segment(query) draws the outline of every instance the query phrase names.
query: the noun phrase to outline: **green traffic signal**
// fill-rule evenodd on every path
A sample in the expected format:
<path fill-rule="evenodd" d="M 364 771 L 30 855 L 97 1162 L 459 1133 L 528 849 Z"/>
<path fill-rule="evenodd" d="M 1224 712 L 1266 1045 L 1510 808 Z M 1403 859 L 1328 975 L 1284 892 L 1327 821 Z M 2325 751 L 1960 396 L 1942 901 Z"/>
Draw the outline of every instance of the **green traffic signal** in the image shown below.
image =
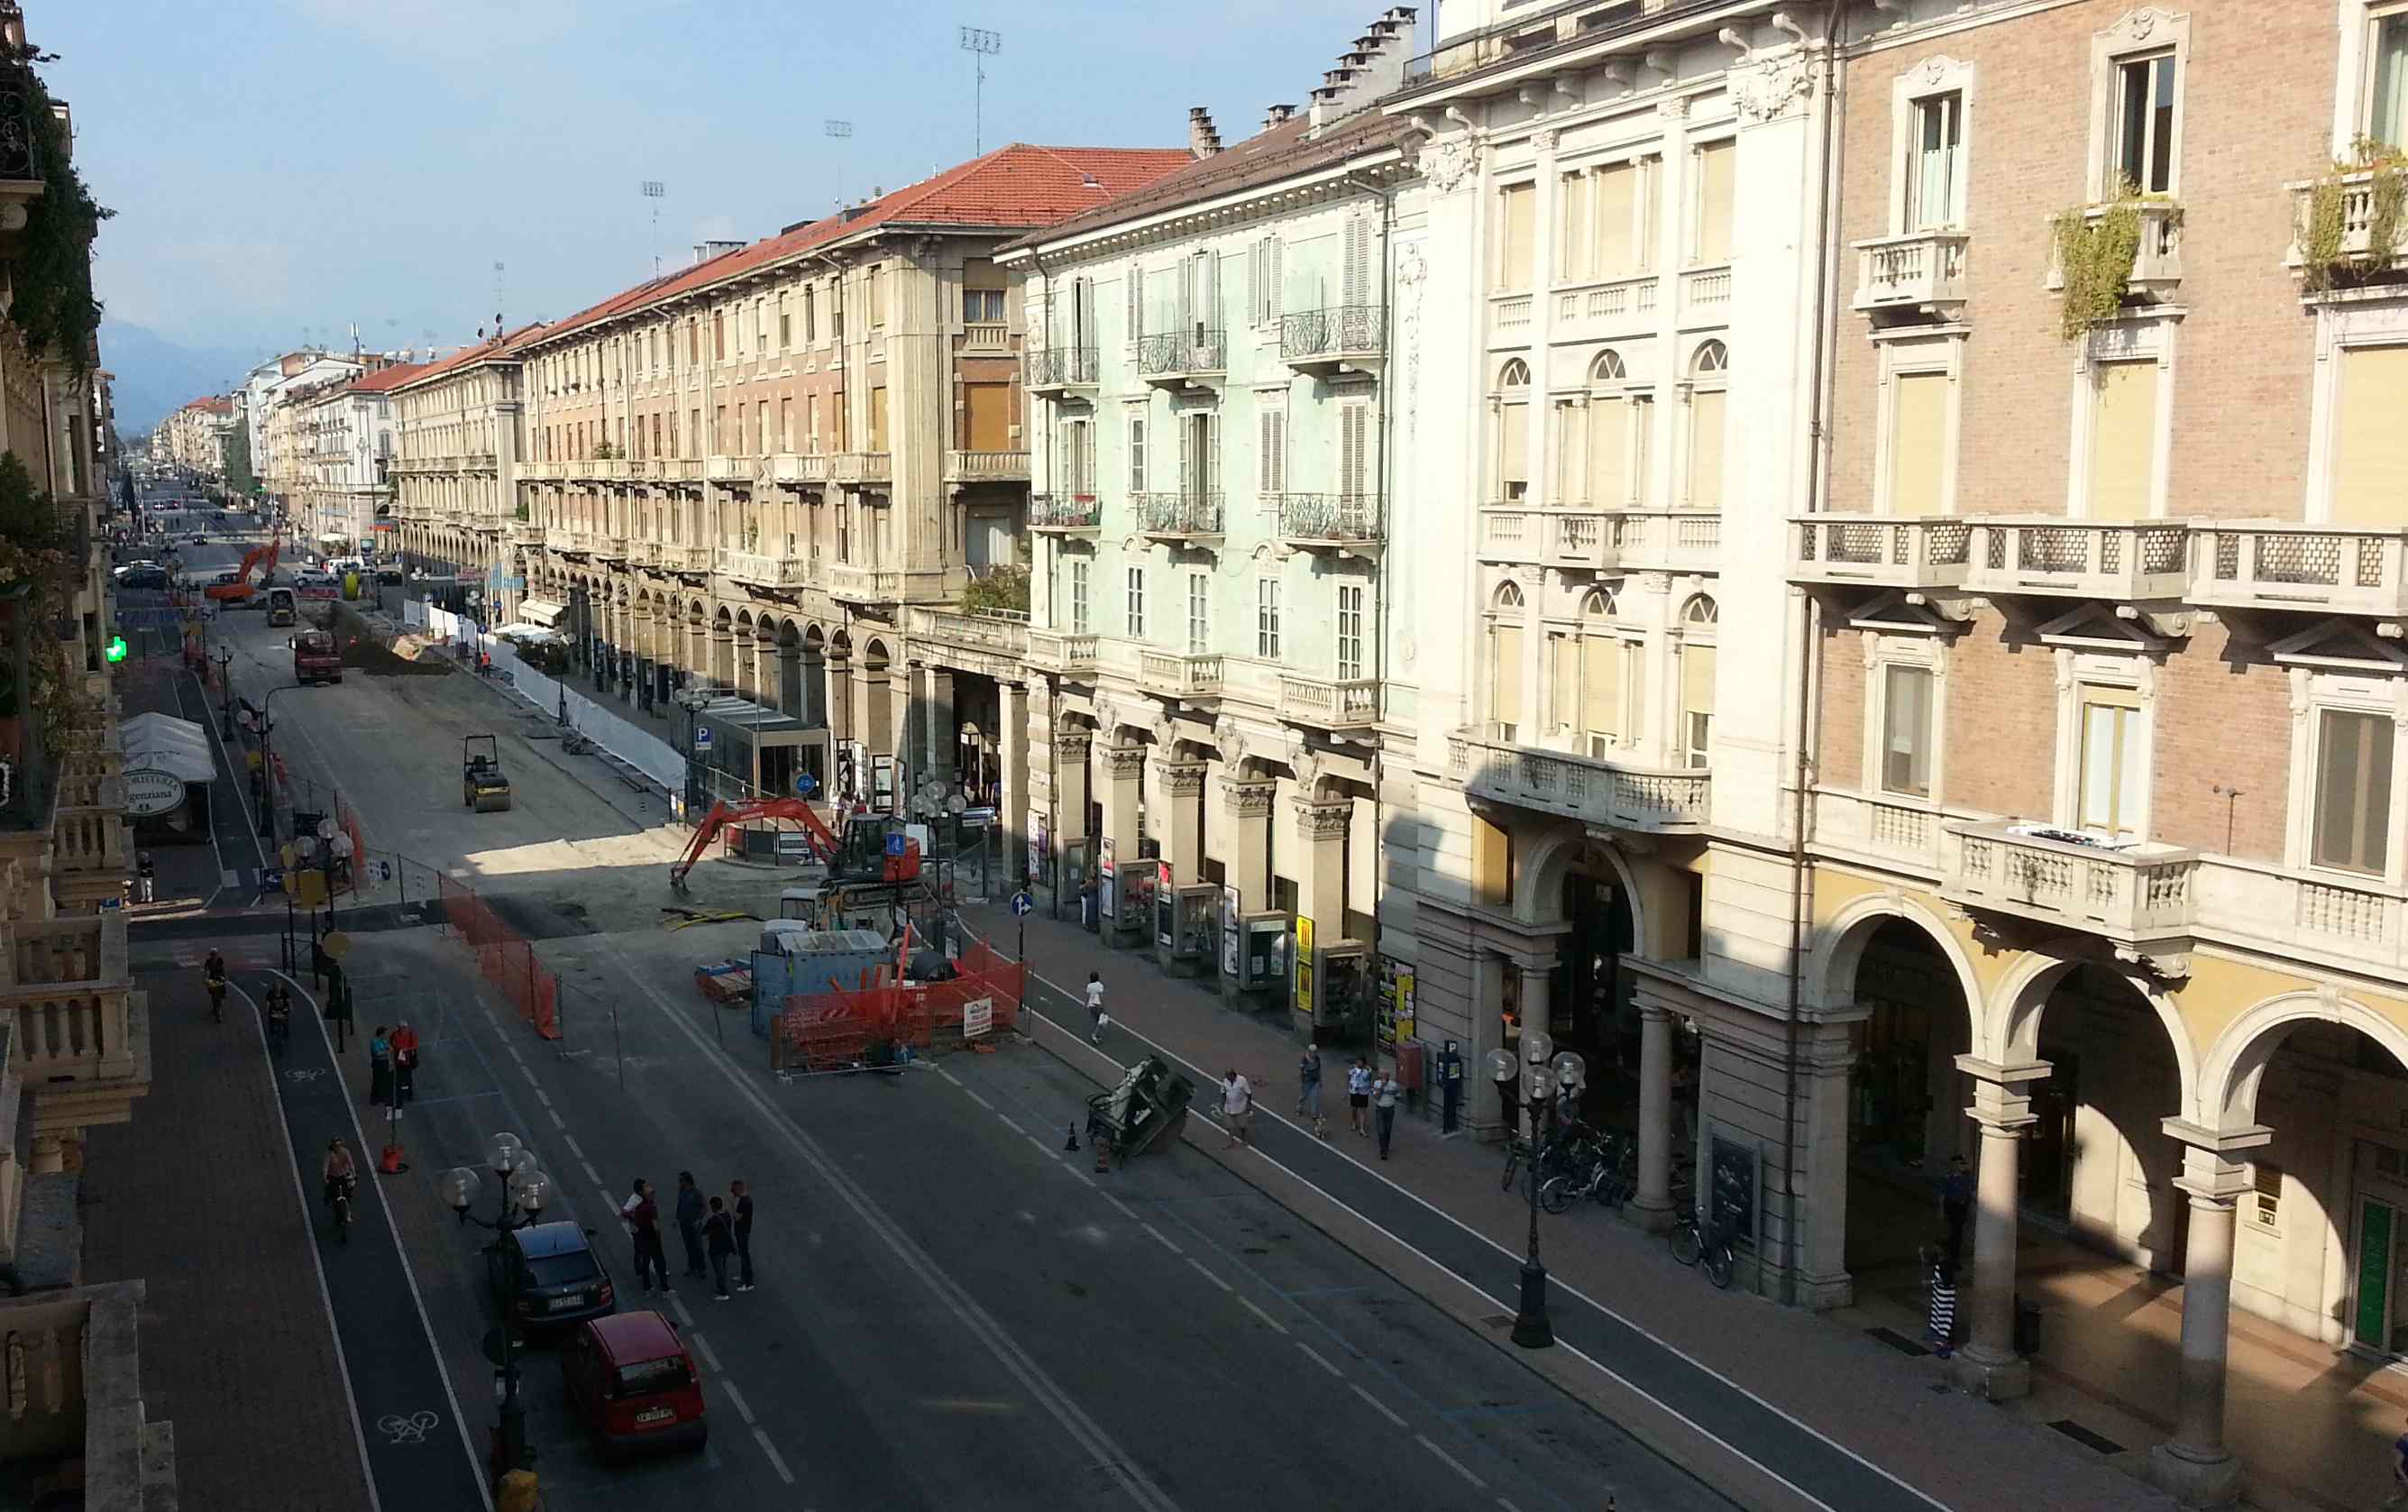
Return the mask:
<path fill-rule="evenodd" d="M 107 645 L 106 652 L 107 660 L 112 664 L 122 662 L 128 655 L 128 643 L 122 635 L 112 637 Z"/>

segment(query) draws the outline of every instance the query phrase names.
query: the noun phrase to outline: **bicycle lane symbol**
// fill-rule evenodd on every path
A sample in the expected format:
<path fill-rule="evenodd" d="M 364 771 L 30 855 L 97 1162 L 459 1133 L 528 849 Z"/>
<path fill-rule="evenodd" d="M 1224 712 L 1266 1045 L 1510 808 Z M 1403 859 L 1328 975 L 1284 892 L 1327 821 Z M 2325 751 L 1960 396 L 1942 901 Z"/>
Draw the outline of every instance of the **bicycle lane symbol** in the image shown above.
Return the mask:
<path fill-rule="evenodd" d="M 423 1409 L 410 1415 L 388 1414 L 379 1418 L 376 1426 L 380 1433 L 385 1434 L 389 1447 L 419 1447 L 426 1443 L 426 1434 L 441 1423 L 441 1416 L 435 1411 Z"/>

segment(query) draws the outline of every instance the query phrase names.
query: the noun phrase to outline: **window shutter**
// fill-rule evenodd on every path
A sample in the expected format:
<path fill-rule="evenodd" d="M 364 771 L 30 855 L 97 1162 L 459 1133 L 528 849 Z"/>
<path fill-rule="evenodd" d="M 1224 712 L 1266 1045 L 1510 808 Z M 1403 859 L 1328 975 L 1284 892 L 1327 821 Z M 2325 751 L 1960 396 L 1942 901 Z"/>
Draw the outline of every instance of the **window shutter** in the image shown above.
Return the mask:
<path fill-rule="evenodd" d="M 1127 304 L 1126 325 L 1128 339 L 1134 344 L 1144 335 L 1145 315 L 1144 303 L 1144 270 L 1141 265 L 1133 263 L 1128 271 L 1126 288 Z"/>
<path fill-rule="evenodd" d="M 1192 424 L 1183 417 L 1173 422 L 1179 438 L 1178 455 L 1179 467 L 1177 483 L 1182 492 L 1194 492 L 1197 488 L 1191 441 Z"/>
<path fill-rule="evenodd" d="M 1268 410 L 1258 414 L 1258 493 L 1268 496 L 1279 493 L 1275 483 L 1275 468 L 1273 449 L 1273 413 Z"/>
<path fill-rule="evenodd" d="M 2155 360 L 2105 364 L 2099 367 L 2092 447 L 2092 476 L 2088 517 L 2105 520 L 2136 520 L 2147 515 L 2151 490 L 2159 370 Z"/>
<path fill-rule="evenodd" d="M 1217 415 L 1207 415 L 1205 421 L 1207 439 L 1207 472 L 1204 490 L 1208 493 L 1218 492 L 1221 487 L 1221 427 Z"/>
<path fill-rule="evenodd" d="M 1684 504 L 1693 509 L 1719 510 L 1723 503 L 1723 459 L 1725 441 L 1727 395 L 1723 391 L 1698 391 L 1692 393 L 1688 497 Z"/>
<path fill-rule="evenodd" d="M 2393 526 L 2401 523 L 2403 504 L 2408 504 L 2408 430 L 2400 421 L 2408 411 L 2408 346 L 2384 346 L 2343 350 L 2333 453 L 2332 517 L 2340 525 Z"/>
<path fill-rule="evenodd" d="M 1944 453 L 1945 407 L 1949 379 L 1945 373 L 1899 374 L 1894 381 L 1891 445 L 1890 513 L 1904 515 L 1928 515 L 1941 512 Z"/>
<path fill-rule="evenodd" d="M 1369 406 L 1352 404 L 1341 410 L 1340 488 L 1341 495 L 1351 497 L 1359 497 L 1364 491 L 1365 458 Z"/>
<path fill-rule="evenodd" d="M 1571 636 L 1557 635 L 1551 637 L 1552 686 L 1550 704 L 1550 725 L 1559 728 L 1570 728 L 1575 724 L 1581 689 L 1580 683 L 1579 641 Z"/>
<path fill-rule="evenodd" d="M 1490 708 L 1492 719 L 1501 724 L 1517 725 L 1521 722 L 1523 675 L 1521 662 L 1522 630 L 1518 625 L 1498 624 L 1491 630 L 1492 655 Z"/>
<path fill-rule="evenodd" d="M 1271 442 L 1273 492 L 1285 493 L 1285 466 L 1284 446 L 1287 428 L 1285 411 L 1275 411 L 1272 417 Z"/>
<path fill-rule="evenodd" d="M 1615 718 L 1620 706 L 1618 684 L 1620 646 L 1613 639 L 1592 635 L 1582 638 L 1581 691 L 1582 727 L 1587 734 L 1611 736 L 1616 734 Z"/>
<path fill-rule="evenodd" d="M 1732 221 L 1736 183 L 1735 141 L 1725 140 L 1699 147 L 1694 162 L 1698 170 L 1698 201 L 1697 239 L 1692 261 L 1703 264 L 1729 262 L 1732 252 Z"/>
<path fill-rule="evenodd" d="M 1682 652 L 1683 709 L 1684 713 L 1711 714 L 1713 711 L 1716 652 L 1714 646 L 1692 643 L 1684 645 Z"/>
<path fill-rule="evenodd" d="M 1266 307 L 1268 317 L 1274 321 L 1280 320 L 1284 314 L 1283 242 L 1274 235 L 1269 243 L 1269 286 L 1266 293 Z"/>
<path fill-rule="evenodd" d="M 1074 301 L 1073 312 L 1075 345 L 1093 345 L 1096 336 L 1096 324 L 1094 303 L 1094 286 L 1091 279 L 1080 278 L 1073 284 Z"/>
<path fill-rule="evenodd" d="M 1366 288 L 1368 269 L 1368 221 L 1356 215 L 1344 223 L 1342 303 L 1350 307 L 1367 303 Z"/>
<path fill-rule="evenodd" d="M 1096 475 L 1095 425 L 1085 423 L 1079 427 L 1081 452 L 1080 466 L 1081 492 L 1093 492 Z"/>

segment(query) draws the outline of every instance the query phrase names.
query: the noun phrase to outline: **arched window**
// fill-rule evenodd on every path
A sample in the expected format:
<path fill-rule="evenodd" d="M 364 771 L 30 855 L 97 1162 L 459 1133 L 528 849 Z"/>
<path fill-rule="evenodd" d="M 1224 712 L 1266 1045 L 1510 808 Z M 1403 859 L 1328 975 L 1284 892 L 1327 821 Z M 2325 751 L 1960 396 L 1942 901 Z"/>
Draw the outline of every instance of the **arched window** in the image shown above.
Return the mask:
<path fill-rule="evenodd" d="M 1500 502 L 1519 502 L 1527 497 L 1529 479 L 1527 450 L 1530 374 L 1526 365 L 1518 359 L 1506 362 L 1499 373 L 1497 391 L 1492 401 L 1496 413 L 1495 464 L 1496 499 Z"/>
<path fill-rule="evenodd" d="M 1724 505 L 1724 456 L 1726 438 L 1727 349 L 1720 340 L 1707 340 L 1697 349 L 1689 368 L 1686 486 L 1682 502 L 1686 508 L 1719 511 Z"/>
<path fill-rule="evenodd" d="M 1653 403 L 1647 396 L 1627 391 L 1627 367 L 1618 352 L 1609 348 L 1598 355 L 1590 367 L 1584 428 L 1584 498 L 1593 506 L 1609 510 L 1630 507 L 1641 498 L 1646 471 L 1647 425 Z"/>
<path fill-rule="evenodd" d="M 1681 724 L 1684 761 L 1688 767 L 1702 769 L 1709 765 L 1715 694 L 1717 603 L 1702 592 L 1691 598 L 1682 611 L 1681 679 Z"/>
<path fill-rule="evenodd" d="M 1509 742 L 1520 739 L 1524 687 L 1523 649 L 1525 629 L 1523 595 L 1514 582 L 1502 583 L 1492 598 L 1486 631 L 1488 641 L 1486 705 L 1489 722 L 1498 739 Z"/>

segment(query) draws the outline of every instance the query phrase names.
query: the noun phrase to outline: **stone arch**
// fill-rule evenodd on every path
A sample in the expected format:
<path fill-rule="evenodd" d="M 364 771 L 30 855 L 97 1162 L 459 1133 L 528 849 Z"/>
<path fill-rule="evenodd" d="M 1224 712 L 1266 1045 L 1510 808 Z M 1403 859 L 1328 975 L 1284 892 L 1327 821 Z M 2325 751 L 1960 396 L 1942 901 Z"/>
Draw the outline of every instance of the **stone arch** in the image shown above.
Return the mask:
<path fill-rule="evenodd" d="M 2052 992 L 2066 974 L 2087 963 L 2121 979 L 2148 1004 L 2165 1030 L 2176 1063 L 2179 1109 L 2195 1109 L 2200 1081 L 2196 1049 L 2174 1004 L 2145 972 L 2116 961 L 2088 959 L 2087 940 L 2071 936 L 2025 953 L 1988 997 L 1974 1040 L 1974 1053 L 1997 1064 L 2009 1065 L 2037 1060 L 2041 1020 Z"/>
<path fill-rule="evenodd" d="M 1806 1008 L 1811 1012 L 1837 1007 L 1854 1001 L 1863 952 L 1884 921 L 1896 917 L 1922 929 L 1956 977 L 1967 1019 L 1969 1041 L 1979 1051 L 1983 1046 L 1979 1005 L 1985 999 L 1971 961 L 1941 915 L 1918 900 L 1901 894 L 1877 894 L 1857 899 L 1842 909 L 1819 932 L 1811 949 L 1806 979 Z"/>
<path fill-rule="evenodd" d="M 2261 1075 L 2291 1027 L 2303 1022 L 2328 1022 L 2354 1030 L 2381 1045 L 2408 1070 L 2408 1031 L 2363 1002 L 2329 989 L 2306 989 L 2270 997 L 2243 1013 L 2226 1027 L 2204 1058 L 2198 1085 L 2200 1096 L 2193 1120 L 2205 1128 L 2231 1131 L 2256 1123 L 2256 1104 Z"/>
<path fill-rule="evenodd" d="M 1634 953 L 1644 958 L 1653 958 L 1648 949 L 1647 917 L 1643 898 L 1628 857 L 1614 844 L 1592 841 L 1583 829 L 1556 824 L 1548 826 L 1517 870 L 1512 910 L 1515 920 L 1526 924 L 1555 922 L 1541 912 L 1558 913 L 1565 874 L 1592 852 L 1601 855 L 1615 874 L 1631 914 Z"/>

